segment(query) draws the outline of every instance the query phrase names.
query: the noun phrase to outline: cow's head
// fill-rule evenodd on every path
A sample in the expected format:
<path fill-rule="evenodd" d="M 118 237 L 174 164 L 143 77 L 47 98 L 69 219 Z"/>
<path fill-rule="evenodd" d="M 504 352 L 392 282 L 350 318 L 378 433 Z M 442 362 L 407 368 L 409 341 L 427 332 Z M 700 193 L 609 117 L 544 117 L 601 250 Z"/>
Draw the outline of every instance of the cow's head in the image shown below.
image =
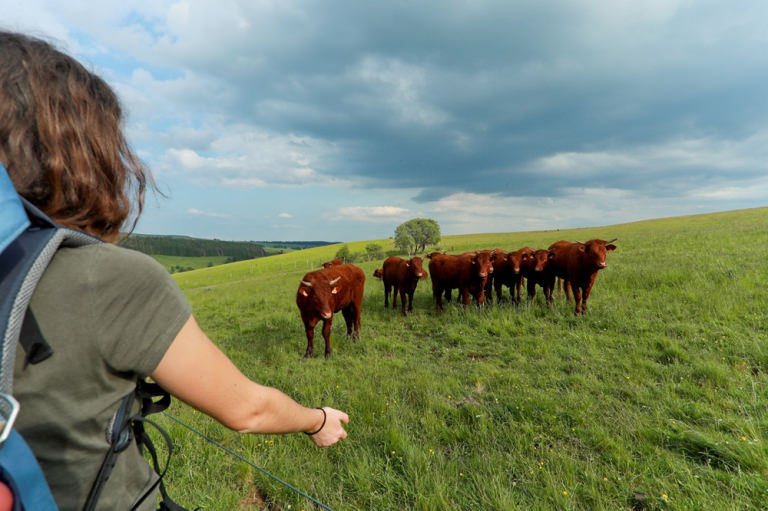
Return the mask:
<path fill-rule="evenodd" d="M 512 259 L 512 254 L 515 254 L 515 258 L 519 259 L 518 267 L 525 271 L 533 271 L 535 264 L 535 250 L 529 247 L 524 247 L 514 252 L 510 253 L 510 262 Z"/>
<path fill-rule="evenodd" d="M 340 289 L 339 282 L 341 278 L 340 276 L 330 280 L 323 278 L 317 278 L 310 280 L 301 280 L 297 295 L 297 301 L 300 307 L 303 305 L 307 306 L 316 311 L 324 319 L 329 319 L 333 316 L 332 297 L 338 293 Z"/>
<path fill-rule="evenodd" d="M 472 263 L 475 269 L 476 274 L 481 278 L 487 278 L 489 274 L 493 272 L 493 268 L 491 259 L 493 254 L 493 251 L 484 250 L 474 252 L 471 256 Z"/>
<path fill-rule="evenodd" d="M 409 274 L 415 278 L 420 279 L 427 279 L 427 272 L 423 269 L 422 265 L 423 261 L 421 257 L 416 256 L 405 262 L 408 269 Z"/>
<path fill-rule="evenodd" d="M 374 271 L 373 276 L 380 279 L 383 278 L 383 269 L 381 268 L 379 268 Z"/>
<path fill-rule="evenodd" d="M 506 251 L 499 249 L 497 249 L 492 252 L 491 259 L 491 264 L 494 269 L 498 269 L 503 267 L 507 265 L 508 255 Z"/>
<path fill-rule="evenodd" d="M 552 256 L 549 250 L 543 249 L 539 249 L 534 252 L 532 258 L 532 264 L 534 272 L 541 272 L 547 269 L 550 260 Z"/>
<path fill-rule="evenodd" d="M 509 268 L 511 272 L 515 274 L 519 274 L 522 267 L 524 267 L 524 264 L 529 264 L 532 256 L 532 250 L 530 254 L 525 249 L 521 249 L 513 252 L 510 252 L 507 256 L 507 263 Z"/>
<path fill-rule="evenodd" d="M 598 270 L 605 268 L 607 266 L 606 259 L 607 252 L 615 250 L 616 246 L 611 243 L 617 240 L 615 237 L 614 239 L 607 241 L 599 239 L 594 239 L 590 240 L 585 243 L 579 243 L 578 250 L 592 267 Z"/>

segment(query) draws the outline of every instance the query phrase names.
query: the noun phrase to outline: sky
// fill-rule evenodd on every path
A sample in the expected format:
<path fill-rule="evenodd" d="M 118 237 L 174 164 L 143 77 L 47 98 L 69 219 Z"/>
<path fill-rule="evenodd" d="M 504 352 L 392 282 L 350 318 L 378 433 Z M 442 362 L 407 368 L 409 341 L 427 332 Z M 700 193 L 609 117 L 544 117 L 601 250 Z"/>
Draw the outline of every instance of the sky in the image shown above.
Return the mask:
<path fill-rule="evenodd" d="M 418 217 L 436 219 L 443 235 L 603 226 L 645 219 L 766 206 L 768 202 L 768 2 L 689 0 L 438 0 L 373 2 L 264 0 L 166 1 L 0 0 L 0 27 L 45 38 L 107 80 L 123 102 L 128 142 L 152 171 L 161 194 L 150 196 L 135 232 L 237 240 L 369 240 L 391 237 L 399 223 Z"/>

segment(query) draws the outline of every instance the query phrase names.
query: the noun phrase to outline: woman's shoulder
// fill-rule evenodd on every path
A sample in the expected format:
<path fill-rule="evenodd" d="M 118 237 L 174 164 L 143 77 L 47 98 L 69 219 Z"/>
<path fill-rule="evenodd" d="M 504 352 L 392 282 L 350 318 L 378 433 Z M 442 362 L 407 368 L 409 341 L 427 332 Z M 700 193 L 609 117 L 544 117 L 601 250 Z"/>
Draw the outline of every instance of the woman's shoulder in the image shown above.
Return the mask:
<path fill-rule="evenodd" d="M 90 278 L 100 280 L 99 276 L 112 280 L 120 280 L 151 277 L 152 279 L 173 280 L 169 272 L 158 262 L 150 256 L 135 250 L 130 249 L 109 243 L 98 243 L 94 244 L 76 247 L 63 247 L 59 249 L 55 256 L 51 266 L 55 268 L 55 272 L 62 275 L 69 274 L 88 274 Z"/>

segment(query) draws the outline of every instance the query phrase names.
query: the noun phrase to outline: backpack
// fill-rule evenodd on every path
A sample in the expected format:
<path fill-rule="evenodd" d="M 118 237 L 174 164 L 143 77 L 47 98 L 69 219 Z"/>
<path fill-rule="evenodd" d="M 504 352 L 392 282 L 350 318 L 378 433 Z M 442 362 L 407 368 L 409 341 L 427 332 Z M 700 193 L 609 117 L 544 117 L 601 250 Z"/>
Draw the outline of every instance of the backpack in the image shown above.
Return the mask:
<path fill-rule="evenodd" d="M 13 495 L 13 511 L 45 511 L 58 510 L 38 462 L 22 437 L 13 427 L 20 406 L 13 396 L 13 376 L 17 345 L 22 344 L 28 363 L 36 364 L 55 354 L 45 342 L 26 343 L 20 336 L 24 317 L 34 290 L 49 263 L 60 246 L 75 247 L 102 242 L 97 238 L 77 230 L 57 225 L 36 207 L 18 195 L 4 167 L 0 164 L 0 482 L 5 484 Z M 156 384 L 139 380 L 135 391 L 124 397 L 109 426 L 108 433 L 111 447 L 106 455 L 97 478 L 94 482 L 84 510 L 94 509 L 119 453 L 136 441 L 141 449 L 147 448 L 160 477 L 138 502 L 137 506 L 159 485 L 163 501 L 160 508 L 171 511 L 185 511 L 168 497 L 162 481 L 166 469 L 160 472 L 156 450 L 142 426 L 146 423 L 155 426 L 161 433 L 167 444 L 169 458 L 171 451 L 171 441 L 167 434 L 145 415 L 164 410 L 170 403 L 170 395 Z M 139 415 L 130 414 L 137 399 L 140 403 Z"/>

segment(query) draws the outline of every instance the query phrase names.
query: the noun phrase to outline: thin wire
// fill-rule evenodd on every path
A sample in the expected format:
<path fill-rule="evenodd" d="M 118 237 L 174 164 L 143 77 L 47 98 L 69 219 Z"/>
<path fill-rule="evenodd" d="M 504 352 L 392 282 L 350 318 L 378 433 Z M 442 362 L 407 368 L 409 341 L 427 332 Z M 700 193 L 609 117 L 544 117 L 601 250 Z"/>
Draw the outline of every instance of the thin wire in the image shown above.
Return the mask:
<path fill-rule="evenodd" d="M 284 481 L 248 460 L 209 437 L 188 425 L 171 415 L 167 412 L 163 410 L 162 414 L 188 429 L 224 451 L 242 461 L 302 496 L 319 506 L 329 511 L 333 511 L 333 509 L 324 504 L 288 483 Z"/>

